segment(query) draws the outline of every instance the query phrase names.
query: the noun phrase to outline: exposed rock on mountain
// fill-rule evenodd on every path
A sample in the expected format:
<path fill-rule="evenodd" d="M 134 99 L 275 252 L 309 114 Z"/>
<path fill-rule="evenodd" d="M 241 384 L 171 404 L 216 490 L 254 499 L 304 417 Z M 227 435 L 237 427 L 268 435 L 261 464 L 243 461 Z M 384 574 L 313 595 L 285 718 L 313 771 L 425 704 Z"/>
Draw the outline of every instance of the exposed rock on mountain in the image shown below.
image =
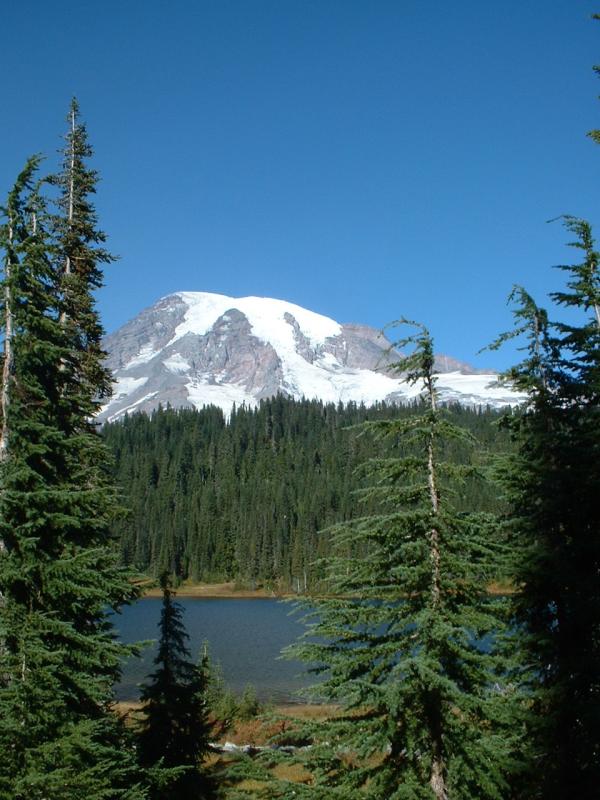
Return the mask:
<path fill-rule="evenodd" d="M 377 330 L 363 325 L 340 323 L 288 302 L 258 297 L 235 298 L 202 292 L 179 292 L 163 298 L 104 340 L 109 355 L 108 364 L 115 376 L 114 395 L 99 415 L 101 420 L 114 420 L 127 413 L 138 411 L 150 412 L 160 405 L 196 407 L 213 404 L 229 412 L 234 403 L 252 405 L 279 392 L 297 398 L 319 398 L 326 402 L 353 401 L 368 404 L 383 400 L 403 402 L 419 395 L 419 387 L 410 387 L 385 367 L 397 359 L 389 343 Z M 518 402 L 519 398 L 507 388 L 496 385 L 497 375 L 475 370 L 468 365 L 444 355 L 435 357 L 440 375 L 438 386 L 442 400 L 497 407 Z"/>

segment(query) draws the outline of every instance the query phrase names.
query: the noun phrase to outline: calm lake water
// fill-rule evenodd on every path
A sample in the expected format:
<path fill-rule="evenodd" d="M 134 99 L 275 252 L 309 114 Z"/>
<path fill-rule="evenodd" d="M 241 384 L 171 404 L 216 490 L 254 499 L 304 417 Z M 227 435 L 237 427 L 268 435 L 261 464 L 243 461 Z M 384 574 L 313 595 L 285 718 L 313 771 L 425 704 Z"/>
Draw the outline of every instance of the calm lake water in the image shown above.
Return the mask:
<path fill-rule="evenodd" d="M 304 630 L 297 613 L 290 617 L 291 605 L 272 599 L 206 599 L 176 598 L 184 610 L 183 620 L 190 637 L 189 646 L 194 661 L 202 651 L 204 642 L 208 641 L 212 662 L 220 662 L 226 684 L 236 692 L 242 692 L 247 683 L 254 685 L 261 700 L 271 699 L 276 702 L 287 702 L 299 699 L 296 691 L 314 681 L 314 676 L 307 675 L 303 663 L 279 659 L 281 649 L 295 641 Z M 127 608 L 113 619 L 121 640 L 128 643 L 158 638 L 158 626 L 162 600 L 158 598 L 146 598 Z M 140 658 L 130 660 L 125 664 L 123 678 L 116 692 L 118 700 L 133 699 L 139 697 L 139 685 L 153 669 L 152 663 L 156 650 L 156 640 L 152 646 L 145 648 Z"/>
<path fill-rule="evenodd" d="M 300 701 L 299 690 L 318 681 L 316 676 L 307 674 L 305 664 L 280 658 L 281 650 L 298 639 L 305 629 L 300 621 L 302 613 L 292 614 L 293 604 L 271 599 L 214 599 L 176 598 L 184 610 L 183 621 L 190 637 L 189 646 L 194 662 L 203 650 L 204 642 L 208 642 L 212 663 L 220 663 L 227 687 L 240 694 L 248 683 L 254 686 L 260 699 L 278 702 Z M 114 617 L 115 625 L 122 641 L 128 643 L 157 639 L 162 600 L 158 598 L 144 598 Z M 155 643 L 144 649 L 140 658 L 130 660 L 124 665 L 123 679 L 116 690 L 117 700 L 136 699 L 139 695 L 139 685 L 152 671 L 156 647 Z M 490 650 L 493 636 L 489 635 L 477 642 L 477 647 L 486 653 Z"/>

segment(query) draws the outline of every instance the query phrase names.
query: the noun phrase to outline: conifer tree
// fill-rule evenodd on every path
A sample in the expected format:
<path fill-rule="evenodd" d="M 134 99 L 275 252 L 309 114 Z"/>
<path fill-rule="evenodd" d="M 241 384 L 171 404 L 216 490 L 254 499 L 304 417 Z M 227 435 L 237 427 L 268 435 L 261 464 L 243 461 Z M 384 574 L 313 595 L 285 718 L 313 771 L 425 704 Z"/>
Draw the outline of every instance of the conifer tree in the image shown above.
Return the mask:
<path fill-rule="evenodd" d="M 61 304 L 60 321 L 67 328 L 71 346 L 71 358 L 63 367 L 74 374 L 77 402 L 76 411 L 96 413 L 102 399 L 111 394 L 111 373 L 103 363 L 105 355 L 101 345 L 103 330 L 95 305 L 95 291 L 103 285 L 103 265 L 113 262 L 116 258 L 105 249 L 106 234 L 99 228 L 93 201 L 99 174 L 87 164 L 94 152 L 89 143 L 85 124 L 81 122 L 78 101 L 73 97 L 67 119 L 68 125 L 62 157 L 62 170 L 48 179 L 58 189 L 57 212 L 53 217 L 54 252 L 56 272 L 60 275 Z"/>
<path fill-rule="evenodd" d="M 313 689 L 318 696 L 343 707 L 342 714 L 300 733 L 313 742 L 303 755 L 313 779 L 310 787 L 278 785 L 273 794 L 284 797 L 369 798 L 376 800 L 465 800 L 506 797 L 511 747 L 506 720 L 509 695 L 500 691 L 504 660 L 479 643 L 502 630 L 500 602 L 487 595 L 486 582 L 493 573 L 495 556 L 490 535 L 492 521 L 483 515 L 456 512 L 453 495 L 466 469 L 448 463 L 444 454 L 450 442 L 469 443 L 470 435 L 451 422 L 436 397 L 432 339 L 420 325 L 417 333 L 397 344 L 402 347 L 413 344 L 416 349 L 397 364 L 407 381 L 422 388 L 422 403 L 410 417 L 369 422 L 363 428 L 396 447 L 389 457 L 371 459 L 364 467 L 370 484 L 363 492 L 363 499 L 373 512 L 332 529 L 336 555 L 327 560 L 331 598 L 317 601 L 307 639 L 291 652 L 311 663 L 324 679 Z"/>
<path fill-rule="evenodd" d="M 79 359 L 72 333 L 62 322 L 63 292 L 55 270 L 52 224 L 34 177 L 39 159 L 30 159 L 9 196 L 2 235 L 5 263 L 3 287 L 5 346 L 2 413 L 3 455 L 0 467 L 0 538 L 5 546 L 0 557 L 0 714 L 4 723 L 0 727 L 0 797 L 12 800 L 84 797 L 96 800 L 119 797 L 136 800 L 145 796 L 128 735 L 111 710 L 112 686 L 120 672 L 120 660 L 131 651 L 115 642 L 107 613 L 135 595 L 126 574 L 116 563 L 109 532 L 115 505 L 108 455 L 88 416 L 97 407 L 92 382 L 79 382 L 74 366 Z"/>
<path fill-rule="evenodd" d="M 530 779 L 520 796 L 556 799 L 568 796 L 593 798 L 600 781 L 600 512 L 596 492 L 600 479 L 600 276 L 591 228 L 585 221 L 566 217 L 566 228 L 577 237 L 571 245 L 583 253 L 582 263 L 560 267 L 568 276 L 566 290 L 551 294 L 553 301 L 574 311 L 568 322 L 554 322 L 521 287 L 514 290 L 516 329 L 500 337 L 496 346 L 515 336 L 525 339 L 525 358 L 507 372 L 506 377 L 529 396 L 524 411 L 510 422 L 518 448 L 503 475 L 512 505 L 509 521 L 518 591 L 512 602 L 523 658 L 522 682 L 528 693 L 527 740 L 530 747 Z"/>
<path fill-rule="evenodd" d="M 168 768 L 181 768 L 166 785 L 155 787 L 152 796 L 156 800 L 167 800 L 176 796 L 192 800 L 203 800 L 212 795 L 211 783 L 202 767 L 202 761 L 208 752 L 209 738 L 212 727 L 209 721 L 206 696 L 208 676 L 205 661 L 200 666 L 191 662 L 187 644 L 188 636 L 182 620 L 182 607 L 174 600 L 168 574 L 163 572 L 160 583 L 163 594 L 158 651 L 154 661 L 156 668 L 142 689 L 143 717 L 138 739 L 141 764 L 151 767 L 158 764 Z"/>

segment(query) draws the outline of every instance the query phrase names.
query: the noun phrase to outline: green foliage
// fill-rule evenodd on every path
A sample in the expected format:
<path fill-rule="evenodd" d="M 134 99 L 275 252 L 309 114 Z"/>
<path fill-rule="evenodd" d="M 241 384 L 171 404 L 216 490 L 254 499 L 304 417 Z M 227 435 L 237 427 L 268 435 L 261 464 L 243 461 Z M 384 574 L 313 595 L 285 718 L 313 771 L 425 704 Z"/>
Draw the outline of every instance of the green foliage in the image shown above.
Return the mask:
<path fill-rule="evenodd" d="M 203 658 L 207 677 L 207 688 L 206 692 L 207 704 L 218 727 L 219 733 L 223 733 L 230 729 L 238 712 L 238 704 L 236 696 L 233 691 L 227 688 L 220 663 L 211 661 L 207 644 L 205 644 L 205 653 Z"/>
<path fill-rule="evenodd" d="M 206 702 L 214 722 L 215 730 L 217 734 L 216 738 L 231 729 L 237 719 L 248 720 L 264 712 L 266 707 L 259 701 L 255 687 L 251 684 L 246 685 L 240 698 L 225 683 L 221 666 L 219 662 L 212 662 L 208 652 L 208 645 L 205 645 L 205 651 L 203 662 L 206 675 Z"/>
<path fill-rule="evenodd" d="M 171 599 L 173 595 L 167 575 L 163 574 L 161 581 L 163 600 L 160 624 L 159 648 L 154 661 L 156 669 L 142 689 L 143 717 L 138 736 L 140 762 L 147 767 L 158 766 L 184 769 L 172 773 L 171 778 L 163 781 L 163 785 L 153 787 L 152 796 L 155 800 L 166 800 L 178 794 L 187 798 L 207 798 L 211 792 L 210 781 L 201 771 L 201 763 L 207 754 L 212 727 L 208 718 L 207 695 L 207 665 L 204 660 L 199 666 L 191 662 L 187 642 L 188 636 L 182 621 L 182 607 Z"/>
<path fill-rule="evenodd" d="M 81 325 L 75 316 L 67 326 L 63 316 L 64 292 L 61 269 L 57 264 L 60 242 L 36 177 L 39 158 L 29 160 L 8 199 L 0 243 L 4 251 L 3 310 L 4 350 L 2 381 L 2 444 L 0 461 L 0 715 L 4 723 L 0 727 L 0 798 L 52 800 L 78 796 L 138 800 L 144 797 L 128 735 L 110 709 L 113 682 L 119 677 L 121 659 L 133 650 L 116 643 L 107 614 L 135 596 L 126 572 L 117 564 L 110 536 L 116 504 L 108 453 L 91 420 L 103 386 L 91 377 L 106 374 L 97 354 L 75 332 Z M 87 325 L 100 327 L 94 312 L 92 285 L 87 286 Z M 95 248 L 80 246 L 78 251 L 91 270 L 95 262 Z M 83 277 L 78 288 L 83 301 L 87 285 Z M 82 380 L 84 362 L 89 377 Z"/>
<path fill-rule="evenodd" d="M 505 798 L 514 747 L 509 721 L 512 696 L 505 679 L 506 660 L 492 649 L 492 639 L 504 631 L 503 600 L 486 595 L 486 584 L 496 571 L 495 521 L 488 515 L 457 510 L 454 503 L 467 470 L 445 459 L 450 444 L 474 445 L 473 437 L 437 405 L 431 340 L 426 329 L 421 328 L 402 344 L 415 344 L 414 352 L 397 365 L 409 381 L 423 388 L 424 401 L 406 416 L 364 422 L 363 435 L 373 437 L 382 453 L 392 444 L 391 454 L 372 458 L 364 467 L 366 485 L 360 494 L 368 513 L 333 527 L 333 554 L 324 562 L 333 597 L 319 600 L 309 614 L 307 635 L 289 654 L 307 661 L 323 679 L 312 688 L 316 696 L 339 705 L 343 712 L 324 723 L 308 724 L 302 732 L 313 746 L 297 752 L 314 778 L 309 790 L 281 784 L 273 789 L 274 796 L 347 797 L 402 800 L 438 798 Z"/>
<path fill-rule="evenodd" d="M 253 718 L 260 714 L 263 709 L 257 695 L 255 687 L 251 684 L 247 684 L 244 688 L 244 690 L 240 699 L 238 710 L 238 717 L 242 720 L 248 720 Z"/>
<path fill-rule="evenodd" d="M 509 422 L 517 448 L 501 473 L 512 505 L 507 525 L 518 592 L 512 602 L 522 666 L 517 675 L 528 695 L 525 717 L 530 765 L 529 783 L 523 782 L 522 798 L 595 797 L 600 776 L 600 677 L 600 507 L 597 501 L 597 488 L 600 483 L 600 277 L 591 228 L 586 222 L 566 217 L 566 228 L 577 237 L 571 245 L 582 252 L 582 263 L 559 267 L 567 273 L 566 290 L 550 295 L 556 305 L 570 307 L 568 321 L 553 322 L 523 289 L 515 290 L 517 326 L 515 332 L 525 339 L 523 360 L 509 371 L 506 376 L 529 396 L 525 412 Z"/>
<path fill-rule="evenodd" d="M 105 354 L 100 345 L 104 332 L 95 307 L 95 291 L 103 286 L 103 265 L 116 260 L 103 246 L 107 236 L 98 227 L 97 215 L 92 201 L 99 174 L 87 164 L 93 152 L 88 140 L 86 126 L 80 119 L 78 102 L 73 98 L 67 120 L 69 127 L 65 139 L 62 170 L 48 178 L 48 182 L 58 189 L 57 213 L 51 219 L 56 268 L 60 278 L 60 322 L 67 330 L 71 345 L 69 358 L 62 368 L 72 372 L 76 380 L 72 400 L 78 399 L 77 413 L 97 414 L 103 398 L 110 396 L 112 375 L 103 362 Z"/>
<path fill-rule="evenodd" d="M 408 418 L 415 409 L 383 404 L 368 409 L 351 403 L 346 406 L 279 398 L 263 401 L 258 409 L 238 408 L 226 423 L 220 409 L 186 410 L 160 409 L 151 416 L 137 414 L 103 428 L 104 437 L 114 454 L 117 480 L 123 488 L 124 502 L 133 509 L 129 517 L 116 523 L 123 561 L 156 575 L 164 568 L 181 577 L 196 580 L 238 580 L 248 586 L 262 585 L 303 593 L 323 587 L 324 573 L 316 560 L 331 553 L 332 541 L 326 529 L 337 521 L 349 519 L 359 513 L 354 493 L 360 482 L 355 468 L 375 455 L 395 452 L 392 440 L 376 443 L 369 437 L 358 435 L 356 426 L 365 421 Z M 480 445 L 475 451 L 456 439 L 445 444 L 448 460 L 483 470 L 491 454 L 509 447 L 509 436 L 495 424 L 502 416 L 496 412 L 455 407 L 448 409 L 448 417 L 477 436 Z M 463 510 L 499 511 L 503 507 L 496 485 L 467 473 L 455 499 L 456 507 Z"/>

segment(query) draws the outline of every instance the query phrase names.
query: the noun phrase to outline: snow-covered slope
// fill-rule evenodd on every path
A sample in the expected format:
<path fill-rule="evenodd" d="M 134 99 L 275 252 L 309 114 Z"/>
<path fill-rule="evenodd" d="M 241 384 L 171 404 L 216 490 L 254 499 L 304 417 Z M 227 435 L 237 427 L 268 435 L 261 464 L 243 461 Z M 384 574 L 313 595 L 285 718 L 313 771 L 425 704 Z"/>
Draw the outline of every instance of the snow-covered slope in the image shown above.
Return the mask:
<path fill-rule="evenodd" d="M 388 353 L 389 342 L 371 327 L 359 325 L 342 325 L 331 319 L 285 301 L 258 297 L 233 298 L 223 295 L 199 292 L 180 292 L 163 298 L 106 339 L 105 344 L 115 379 L 114 395 L 102 411 L 100 420 L 113 420 L 133 411 L 150 411 L 160 405 L 201 407 L 210 404 L 220 406 L 227 414 L 234 403 L 252 405 L 279 392 L 297 398 L 318 398 L 326 402 L 351 401 L 368 404 L 383 400 L 403 402 L 419 395 L 420 387 L 409 387 L 386 367 L 396 359 Z M 498 407 L 519 402 L 519 397 L 496 384 L 496 374 L 479 372 L 447 356 L 438 356 L 436 362 L 440 373 L 438 386 L 442 400 L 454 400 L 471 405 L 489 404 Z"/>

